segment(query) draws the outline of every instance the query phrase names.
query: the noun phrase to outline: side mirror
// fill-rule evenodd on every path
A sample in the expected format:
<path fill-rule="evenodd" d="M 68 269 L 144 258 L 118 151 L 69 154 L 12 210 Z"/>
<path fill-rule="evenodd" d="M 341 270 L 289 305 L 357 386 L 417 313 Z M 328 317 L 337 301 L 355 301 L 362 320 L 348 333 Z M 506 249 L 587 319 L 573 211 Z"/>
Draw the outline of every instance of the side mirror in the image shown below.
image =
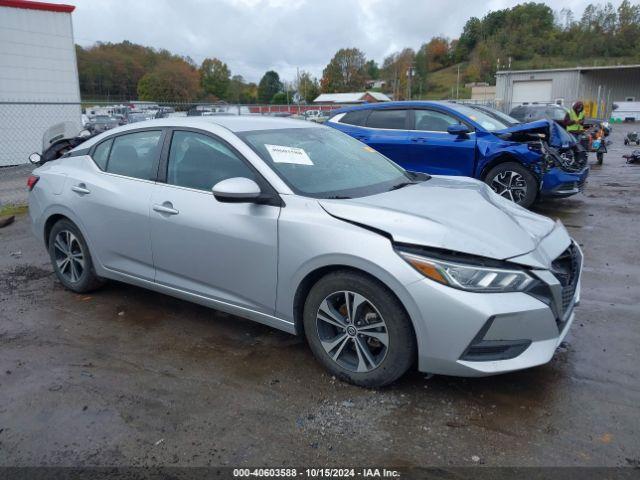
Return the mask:
<path fill-rule="evenodd" d="M 239 177 L 234 177 L 218 182 L 212 189 L 213 194 L 218 201 L 225 202 L 234 202 L 239 203 L 248 202 L 252 202 L 258 199 L 261 195 L 261 190 L 257 183 L 249 178 Z"/>
<path fill-rule="evenodd" d="M 28 158 L 29 160 L 32 164 L 39 164 L 42 158 L 40 154 L 33 152 L 35 153 L 30 154 Z"/>
<path fill-rule="evenodd" d="M 447 132 L 450 134 L 458 136 L 463 136 L 468 134 L 469 133 L 469 129 L 466 125 L 462 124 L 453 124 L 455 125 L 451 125 L 447 128 Z"/>

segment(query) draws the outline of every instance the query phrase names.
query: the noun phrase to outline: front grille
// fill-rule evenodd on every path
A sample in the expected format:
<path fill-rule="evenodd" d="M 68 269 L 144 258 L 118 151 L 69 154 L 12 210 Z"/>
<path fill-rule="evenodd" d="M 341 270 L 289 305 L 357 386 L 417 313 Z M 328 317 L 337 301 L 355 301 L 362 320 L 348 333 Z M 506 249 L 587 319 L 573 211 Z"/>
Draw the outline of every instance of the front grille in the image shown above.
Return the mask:
<path fill-rule="evenodd" d="M 562 318 L 570 306 L 573 300 L 576 290 L 578 282 L 581 263 L 580 253 L 576 245 L 573 242 L 563 253 L 552 262 L 552 271 L 562 286 Z"/>

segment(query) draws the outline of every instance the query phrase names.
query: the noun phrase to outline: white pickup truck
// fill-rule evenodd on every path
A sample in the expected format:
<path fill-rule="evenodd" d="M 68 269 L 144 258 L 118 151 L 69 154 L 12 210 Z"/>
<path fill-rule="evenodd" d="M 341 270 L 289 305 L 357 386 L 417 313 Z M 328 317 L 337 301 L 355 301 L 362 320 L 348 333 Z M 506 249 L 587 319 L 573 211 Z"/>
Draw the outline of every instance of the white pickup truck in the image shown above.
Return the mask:
<path fill-rule="evenodd" d="M 633 121 L 635 122 L 640 121 L 640 102 L 634 101 L 621 101 L 613 103 L 613 110 L 611 115 L 612 119 L 620 121 Z"/>

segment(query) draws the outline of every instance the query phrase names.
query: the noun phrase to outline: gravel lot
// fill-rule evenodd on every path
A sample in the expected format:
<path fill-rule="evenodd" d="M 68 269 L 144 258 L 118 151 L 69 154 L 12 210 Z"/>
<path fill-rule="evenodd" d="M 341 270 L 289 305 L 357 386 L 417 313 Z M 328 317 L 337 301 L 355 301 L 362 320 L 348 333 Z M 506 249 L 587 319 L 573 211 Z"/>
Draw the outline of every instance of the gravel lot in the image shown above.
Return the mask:
<path fill-rule="evenodd" d="M 31 234 L 26 216 L 19 216 L 14 224 L 0 230 L 0 465 L 169 465 L 200 466 L 365 465 L 423 466 L 472 465 L 627 466 L 640 464 L 640 245 L 640 166 L 624 165 L 622 136 L 631 126 L 616 124 L 604 166 L 594 166 L 585 195 L 537 205 L 538 212 L 561 219 L 583 247 L 586 258 L 582 298 L 572 330 L 550 364 L 526 371 L 485 379 L 430 378 L 413 371 L 392 388 L 376 391 L 349 386 L 325 375 L 302 340 L 238 318 L 127 285 L 112 283 L 90 295 L 77 295 L 64 290 L 54 278 L 43 246 Z M 8 203 L 9 192 L 7 177 L 0 172 L 0 202 Z"/>

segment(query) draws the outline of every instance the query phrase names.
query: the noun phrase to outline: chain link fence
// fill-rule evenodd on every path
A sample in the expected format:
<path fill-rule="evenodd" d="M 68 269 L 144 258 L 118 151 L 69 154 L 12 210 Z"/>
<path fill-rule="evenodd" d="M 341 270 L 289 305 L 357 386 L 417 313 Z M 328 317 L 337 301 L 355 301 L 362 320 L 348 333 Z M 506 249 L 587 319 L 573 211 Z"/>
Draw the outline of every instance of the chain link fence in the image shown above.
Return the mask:
<path fill-rule="evenodd" d="M 299 105 L 295 104 L 283 105 L 239 105 L 224 103 L 144 102 L 111 102 L 86 101 L 79 103 L 51 102 L 0 102 L 0 206 L 25 204 L 27 199 L 26 178 L 35 167 L 27 161 L 32 152 L 42 152 L 44 134 L 53 126 L 64 122 L 68 123 L 67 130 L 75 134 L 84 129 L 100 131 L 121 125 L 150 119 L 177 116 L 256 115 L 289 116 L 296 118 L 316 119 L 322 111 L 328 112 L 346 105 Z"/>

